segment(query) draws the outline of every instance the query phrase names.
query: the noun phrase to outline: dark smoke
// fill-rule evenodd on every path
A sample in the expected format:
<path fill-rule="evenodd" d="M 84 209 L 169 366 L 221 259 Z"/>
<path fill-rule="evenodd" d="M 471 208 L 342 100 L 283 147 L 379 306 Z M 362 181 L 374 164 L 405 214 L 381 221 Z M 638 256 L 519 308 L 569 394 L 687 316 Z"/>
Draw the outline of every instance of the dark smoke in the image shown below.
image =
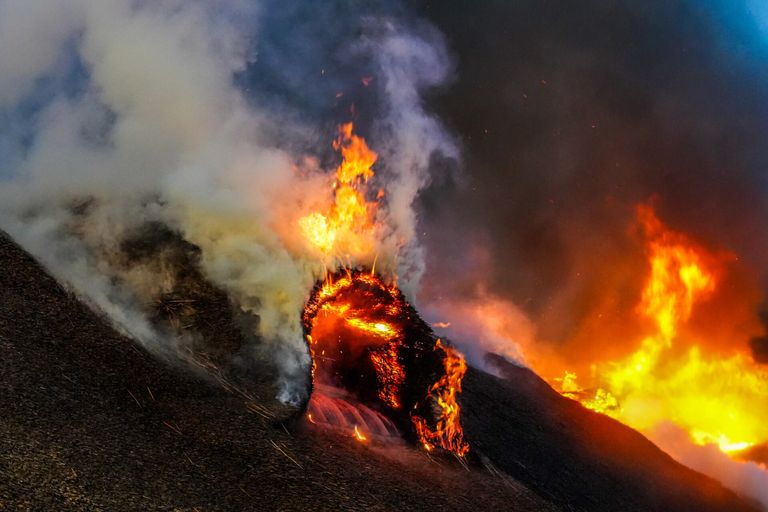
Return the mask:
<path fill-rule="evenodd" d="M 439 295 L 470 296 L 482 280 L 489 292 L 514 302 L 537 324 L 538 338 L 560 343 L 578 334 L 597 306 L 606 322 L 624 323 L 617 312 L 632 310 L 646 274 L 642 245 L 626 231 L 633 219 L 633 204 L 657 195 L 658 215 L 673 228 L 690 233 L 707 244 L 733 252 L 765 289 L 768 241 L 763 224 L 768 215 L 768 153 L 765 142 L 768 125 L 768 36 L 758 24 L 758 3 L 744 0 L 705 2 L 690 0 L 655 2 L 628 0 L 620 2 L 549 0 L 473 2 L 423 0 L 420 8 L 445 34 L 458 62 L 456 85 L 432 100 L 448 124 L 462 136 L 467 170 L 464 181 L 437 181 L 421 199 L 422 219 L 430 256 L 424 301 L 439 300 Z"/>
<path fill-rule="evenodd" d="M 348 265 L 370 265 L 376 257 L 378 272 L 398 275 L 400 288 L 411 294 L 418 284 L 424 269 L 424 250 L 417 237 L 414 197 L 429 183 L 434 159 L 457 161 L 459 150 L 438 119 L 424 107 L 423 94 L 450 79 L 452 68 L 440 33 L 396 1 L 350 1 L 151 0 L 72 0 L 48 5 L 24 0 L 0 0 L 0 225 L 58 277 L 122 329 L 158 353 L 179 352 L 178 340 L 157 330 L 141 305 L 158 302 L 168 307 L 177 303 L 174 272 L 152 257 L 138 257 L 139 266 L 125 252 L 133 238 L 147 226 L 156 226 L 194 249 L 196 256 L 188 260 L 215 290 L 228 294 L 243 313 L 258 318 L 247 338 L 259 338 L 282 369 L 280 399 L 296 402 L 309 366 L 299 316 L 314 282 L 348 255 L 334 254 L 326 266 L 319 251 L 302 237 L 298 220 L 324 207 L 331 194 L 331 173 L 340 157 L 330 149 L 339 124 L 354 121 L 356 133 L 363 134 L 379 156 L 374 191 L 383 190 L 387 201 L 377 210 L 377 220 L 384 226 L 373 250 Z M 261 350 L 254 346 L 250 354 L 261 358 Z"/>
<path fill-rule="evenodd" d="M 750 341 L 750 346 L 752 350 L 754 360 L 760 363 L 764 364 L 768 364 L 768 337 L 760 337 L 754 338 Z"/>

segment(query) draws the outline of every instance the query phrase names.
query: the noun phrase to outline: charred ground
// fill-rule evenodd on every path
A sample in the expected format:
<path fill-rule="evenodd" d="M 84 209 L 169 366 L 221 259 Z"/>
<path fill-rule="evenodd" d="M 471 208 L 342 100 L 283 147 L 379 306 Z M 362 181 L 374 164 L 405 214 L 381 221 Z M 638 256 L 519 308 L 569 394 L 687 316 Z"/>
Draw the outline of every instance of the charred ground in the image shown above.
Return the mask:
<path fill-rule="evenodd" d="M 415 450 L 396 447 L 380 450 L 305 425 L 273 400 L 273 389 L 262 379 L 235 386 L 211 365 L 194 372 L 185 366 L 160 361 L 117 332 L 63 288 L 11 240 L 0 237 L 0 509 L 55 510 L 467 510 L 482 507 L 494 510 L 754 510 L 722 486 L 676 463 L 636 432 L 558 395 L 529 371 L 500 363 L 503 380 L 470 368 L 461 399 L 465 429 L 474 455 L 468 470 L 450 459 L 434 460 Z M 219 316 L 234 322 L 232 310 L 223 301 Z M 198 310 L 207 307 L 201 295 L 194 304 Z"/>

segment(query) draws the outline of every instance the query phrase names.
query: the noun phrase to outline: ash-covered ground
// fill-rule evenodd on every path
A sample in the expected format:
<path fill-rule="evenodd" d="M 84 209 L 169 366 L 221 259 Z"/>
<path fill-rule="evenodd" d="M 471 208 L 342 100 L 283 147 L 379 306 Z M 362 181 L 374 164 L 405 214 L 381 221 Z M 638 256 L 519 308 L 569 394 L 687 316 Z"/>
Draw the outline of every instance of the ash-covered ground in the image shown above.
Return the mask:
<path fill-rule="evenodd" d="M 405 446 L 374 447 L 306 423 L 272 398 L 275 390 L 267 378 L 258 378 L 258 367 L 226 381 L 215 371 L 161 361 L 119 333 L 67 291 L 6 236 L 0 241 L 0 510 L 511 510 L 515 511 L 636 510 L 748 511 L 758 510 L 715 482 L 678 464 L 636 432 L 560 396 L 529 371 L 497 361 L 504 379 L 470 369 L 461 399 L 466 436 L 472 447 L 466 466 L 451 458 L 431 457 L 416 448 Z"/>

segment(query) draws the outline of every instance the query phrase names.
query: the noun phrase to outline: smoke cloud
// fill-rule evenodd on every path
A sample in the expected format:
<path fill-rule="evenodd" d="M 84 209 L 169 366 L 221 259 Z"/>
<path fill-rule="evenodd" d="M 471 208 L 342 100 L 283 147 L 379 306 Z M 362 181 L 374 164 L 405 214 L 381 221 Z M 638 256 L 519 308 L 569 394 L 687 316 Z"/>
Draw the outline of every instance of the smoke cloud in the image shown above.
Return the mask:
<path fill-rule="evenodd" d="M 474 296 L 479 282 L 487 292 L 521 310 L 536 328 L 537 344 L 562 355 L 573 367 L 633 350 L 632 339 L 603 346 L 595 338 L 621 340 L 640 329 L 635 310 L 648 270 L 644 241 L 632 231 L 635 204 L 655 197 L 659 217 L 673 229 L 687 233 L 708 248 L 734 253 L 720 290 L 731 296 L 710 309 L 720 321 L 712 334 L 712 345 L 749 351 L 748 340 L 765 334 L 757 318 L 768 280 L 768 240 L 762 227 L 768 215 L 766 168 L 768 157 L 762 140 L 768 126 L 768 37 L 755 16 L 755 2 L 700 2 L 681 0 L 651 7 L 645 2 L 630 0 L 612 4 L 527 1 L 465 5 L 460 2 L 420 2 L 422 12 L 450 37 L 449 44 L 456 57 L 457 79 L 449 91 L 431 97 L 437 111 L 461 136 L 467 175 L 436 180 L 419 199 L 428 263 L 422 302 Z"/>
<path fill-rule="evenodd" d="M 300 239 L 294 222 L 328 197 L 335 156 L 329 151 L 336 125 L 351 119 L 382 157 L 377 185 L 385 189 L 387 202 L 379 214 L 389 233 L 379 248 L 380 268 L 399 275 L 407 287 L 414 290 L 424 269 L 424 255 L 416 236 L 415 196 L 429 183 L 435 159 L 445 162 L 459 155 L 453 140 L 423 105 L 422 94 L 451 77 L 451 66 L 441 35 L 394 2 L 375 2 L 368 6 L 335 1 L 311 6 L 292 2 L 194 1 L 71 0 L 54 6 L 23 0 L 1 0 L 0 11 L 0 225 L 61 279 L 120 327 L 157 353 L 175 354 L 182 340 L 156 329 L 146 318 L 145 303 L 167 289 L 163 266 L 154 262 L 125 265 L 124 242 L 145 225 L 163 224 L 200 249 L 200 265 L 205 276 L 235 299 L 240 308 L 259 317 L 257 336 L 282 368 L 281 399 L 295 402 L 303 391 L 309 363 L 299 317 L 311 288 L 326 270 L 318 257 Z"/>
<path fill-rule="evenodd" d="M 652 4 L 641 0 L 569 2 L 565 0 L 472 3 L 422 0 L 421 11 L 445 33 L 456 60 L 456 83 L 430 98 L 441 118 L 459 134 L 467 173 L 435 181 L 418 199 L 428 263 L 418 300 L 432 321 L 451 323 L 446 333 L 463 348 L 480 339 L 485 347 L 530 365 L 551 381 L 569 369 L 587 381 L 600 363 L 619 361 L 637 349 L 653 328 L 637 310 L 650 269 L 647 242 L 636 230 L 635 206 L 652 198 L 659 218 L 674 231 L 681 232 L 713 254 L 726 254 L 716 294 L 697 305 L 675 348 L 682 353 L 694 346 L 714 361 L 737 354 L 765 363 L 765 328 L 758 319 L 768 285 L 768 239 L 764 227 L 768 212 L 768 153 L 764 141 L 768 128 L 768 35 L 764 2 L 753 0 L 677 0 Z M 653 437 L 676 458 L 765 503 L 765 467 L 733 462 L 713 447 L 695 447 L 686 434 Z"/>

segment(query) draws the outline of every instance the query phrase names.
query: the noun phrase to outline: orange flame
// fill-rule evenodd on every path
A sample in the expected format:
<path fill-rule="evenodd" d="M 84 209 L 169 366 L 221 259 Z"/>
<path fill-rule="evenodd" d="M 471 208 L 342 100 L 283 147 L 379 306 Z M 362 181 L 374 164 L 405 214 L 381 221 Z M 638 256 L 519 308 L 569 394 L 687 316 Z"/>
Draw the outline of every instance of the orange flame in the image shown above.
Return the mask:
<path fill-rule="evenodd" d="M 465 455 L 470 448 L 463 438 L 457 395 L 461 392 L 461 382 L 467 370 L 465 359 L 456 349 L 446 346 L 439 340 L 434 341 L 434 349 L 441 355 L 444 372 L 426 391 L 430 406 L 435 402 L 435 417 L 422 413 L 421 403 L 410 409 L 414 399 L 404 391 L 408 369 L 404 365 L 410 345 L 407 335 L 411 308 L 395 285 L 387 285 L 376 274 L 349 271 L 340 275 L 330 275 L 316 290 L 305 308 L 303 320 L 313 362 L 313 372 L 316 382 L 334 385 L 341 380 L 348 370 L 363 361 L 370 363 L 376 383 L 375 396 L 392 413 L 405 410 L 402 414 L 409 414 L 419 439 L 428 450 L 439 446 L 458 455 Z M 432 338 L 425 334 L 425 340 L 427 350 L 431 348 Z M 430 417 L 434 425 L 418 414 Z"/>
<path fill-rule="evenodd" d="M 317 335 L 307 335 L 313 362 L 313 377 L 317 364 L 317 358 L 325 355 L 316 353 L 316 347 L 319 339 L 339 339 L 339 327 L 343 326 L 352 332 L 357 343 L 370 345 L 367 356 L 373 366 L 379 381 L 377 395 L 383 403 L 394 409 L 398 409 L 402 406 L 398 397 L 405 379 L 405 371 L 398 358 L 398 347 L 402 341 L 403 334 L 398 326 L 390 322 L 386 318 L 394 318 L 404 310 L 405 304 L 396 287 L 384 284 L 378 276 L 359 272 L 354 274 L 350 272 L 335 280 L 330 274 L 315 295 L 314 300 L 307 304 L 304 313 L 304 320 Z M 382 291 L 389 300 L 387 304 L 379 303 L 370 303 L 372 296 L 365 296 L 359 304 L 359 297 L 344 295 L 360 283 L 374 287 Z M 344 354 L 331 354 L 331 359 L 342 359 Z"/>
<path fill-rule="evenodd" d="M 333 257 L 358 264 L 371 264 L 370 273 L 351 272 L 352 264 L 348 263 L 346 273 L 339 276 L 329 275 L 306 305 L 303 315 L 312 361 L 312 378 L 327 380 L 331 385 L 352 365 L 366 357 L 375 372 L 378 399 L 391 410 L 402 409 L 401 396 L 406 379 L 406 371 L 401 361 L 400 350 L 404 342 L 404 332 L 394 319 L 406 315 L 407 303 L 395 285 L 387 285 L 375 274 L 377 240 L 382 233 L 375 220 L 378 203 L 385 195 L 383 189 L 377 190 L 373 203 L 366 200 L 368 182 L 374 177 L 373 166 L 379 156 L 368 147 L 364 139 L 354 134 L 352 122 L 339 126 L 339 134 L 332 147 L 341 153 L 342 161 L 336 170 L 333 201 L 324 212 L 313 212 L 299 219 L 299 227 L 306 242 L 325 258 Z M 434 349 L 444 351 L 445 374 L 428 391 L 442 409 L 434 431 L 425 420 L 412 414 L 411 418 L 425 447 L 440 446 L 459 455 L 465 454 L 469 448 L 463 438 L 456 395 L 461 392 L 461 381 L 466 371 L 466 364 L 461 354 L 453 348 L 443 346 L 438 339 Z M 361 440 L 362 435 L 355 426 L 355 435 Z"/>
<path fill-rule="evenodd" d="M 370 149 L 363 138 L 353 134 L 353 123 L 348 123 L 339 127 L 339 135 L 333 144 L 334 149 L 341 152 L 342 161 L 336 170 L 336 178 L 334 184 L 334 203 L 330 205 L 325 213 L 313 212 L 299 219 L 299 227 L 306 241 L 325 257 L 368 257 L 375 251 L 376 229 L 374 218 L 376 210 L 376 202 L 367 202 L 365 196 L 367 183 L 374 175 L 372 168 L 379 156 Z"/>
<path fill-rule="evenodd" d="M 436 341 L 435 350 L 442 350 L 445 354 L 444 367 L 445 373 L 430 389 L 430 396 L 436 399 L 437 403 L 441 409 L 436 427 L 432 429 L 424 418 L 413 414 L 412 418 L 418 437 L 427 451 L 431 451 L 436 445 L 459 456 L 465 455 L 469 450 L 469 446 L 463 438 L 463 431 L 459 420 L 460 414 L 460 407 L 457 401 L 457 396 L 461 391 L 461 382 L 467 370 L 467 365 L 462 355 L 454 348 L 443 345 L 440 340 Z"/>
<path fill-rule="evenodd" d="M 655 333 L 642 339 L 637 350 L 622 360 L 593 366 L 593 376 L 599 387 L 590 393 L 579 385 L 575 373 L 569 372 L 556 381 L 556 387 L 565 395 L 581 401 L 586 407 L 609 415 L 635 428 L 648 431 L 664 421 L 670 421 L 687 430 L 693 441 L 699 444 L 715 444 L 727 453 L 768 441 L 768 409 L 758 407 L 768 395 L 768 373 L 739 351 L 727 357 L 708 356 L 700 345 L 680 334 L 680 328 L 687 323 L 696 304 L 706 299 L 715 292 L 718 282 L 715 258 L 682 235 L 666 228 L 648 205 L 638 206 L 638 217 L 648 240 L 650 274 L 646 282 L 637 312 L 654 323 Z"/>
<path fill-rule="evenodd" d="M 363 442 L 367 441 L 367 437 L 360 431 L 357 425 L 355 425 L 353 435 L 358 441 Z"/>

